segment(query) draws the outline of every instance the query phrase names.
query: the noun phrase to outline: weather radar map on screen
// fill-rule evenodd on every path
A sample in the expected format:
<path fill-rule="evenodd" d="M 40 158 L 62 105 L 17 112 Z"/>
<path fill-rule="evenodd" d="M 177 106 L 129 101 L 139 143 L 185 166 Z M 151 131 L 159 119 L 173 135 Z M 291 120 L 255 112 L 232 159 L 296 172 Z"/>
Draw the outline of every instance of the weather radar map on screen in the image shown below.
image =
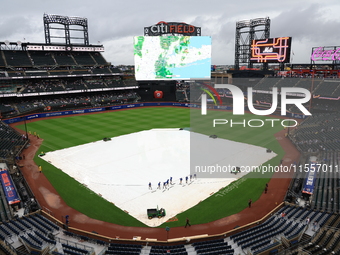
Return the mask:
<path fill-rule="evenodd" d="M 176 80 L 199 79 L 210 79 L 211 65 L 211 37 L 207 36 L 136 36 L 134 39 L 134 50 L 135 72 L 136 80 Z"/>

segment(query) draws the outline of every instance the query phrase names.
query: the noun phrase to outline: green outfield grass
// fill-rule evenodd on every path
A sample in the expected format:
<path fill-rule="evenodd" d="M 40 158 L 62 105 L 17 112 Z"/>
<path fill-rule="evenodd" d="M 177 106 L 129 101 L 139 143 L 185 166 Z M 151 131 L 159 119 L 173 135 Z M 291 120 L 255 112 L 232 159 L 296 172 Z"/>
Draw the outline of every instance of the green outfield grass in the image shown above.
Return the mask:
<path fill-rule="evenodd" d="M 199 110 L 191 110 L 183 108 L 168 107 L 152 108 L 143 108 L 75 116 L 64 117 L 31 122 L 27 121 L 27 129 L 38 134 L 45 140 L 34 159 L 37 165 L 43 166 L 43 172 L 68 205 L 92 218 L 126 226 L 145 226 L 145 225 L 97 195 L 58 169 L 49 164 L 37 156 L 41 152 L 52 151 L 100 140 L 106 137 L 113 137 L 154 128 L 166 128 L 193 127 L 194 131 L 210 135 L 212 131 L 219 137 L 231 140 L 260 146 L 271 149 L 278 155 L 266 164 L 277 165 L 285 153 L 273 135 L 283 128 L 279 125 L 273 127 L 250 128 L 230 127 L 222 125 L 212 129 L 212 119 L 221 117 L 221 111 L 209 111 L 207 116 L 200 116 Z M 238 181 L 206 199 L 194 207 L 178 215 L 178 221 L 164 223 L 161 227 L 167 226 L 172 227 L 184 225 L 186 216 L 191 219 L 192 224 L 200 224 L 209 222 L 237 213 L 245 208 L 250 197 L 255 202 L 262 194 L 265 183 L 269 181 L 271 175 L 261 176 L 254 174 L 249 174 L 243 179 Z M 244 116 L 232 116 L 232 113 L 223 111 L 223 117 L 236 119 L 240 118 L 249 119 L 255 116 L 248 114 Z M 268 117 L 256 116 L 256 119 L 268 119 Z M 17 126 L 24 130 L 24 125 Z M 191 199 L 184 197 L 180 199 Z"/>

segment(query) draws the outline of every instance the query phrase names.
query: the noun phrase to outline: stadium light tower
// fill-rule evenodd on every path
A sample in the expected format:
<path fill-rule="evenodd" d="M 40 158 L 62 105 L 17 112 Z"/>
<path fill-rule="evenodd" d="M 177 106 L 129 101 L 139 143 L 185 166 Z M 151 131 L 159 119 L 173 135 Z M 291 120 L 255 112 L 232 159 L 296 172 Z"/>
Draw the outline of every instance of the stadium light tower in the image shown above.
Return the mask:
<path fill-rule="evenodd" d="M 71 44 L 71 39 L 78 40 L 83 40 L 84 45 L 89 45 L 88 30 L 87 18 L 74 17 L 70 17 L 58 15 L 52 15 L 44 14 L 43 20 L 44 22 L 45 40 L 46 44 L 51 44 L 51 38 L 64 38 L 66 46 Z M 64 36 L 51 35 L 51 30 L 64 30 Z M 83 32 L 83 37 L 71 37 L 71 31 Z M 62 27 L 52 27 L 51 24 L 56 24 L 64 26 Z M 76 25 L 79 28 L 71 28 Z"/>
<path fill-rule="evenodd" d="M 235 70 L 239 70 L 241 63 L 246 63 L 249 69 L 253 67 L 253 63 L 250 62 L 251 50 L 251 45 L 253 40 L 260 39 L 266 39 L 270 37 L 270 21 L 269 16 L 265 18 L 260 18 L 249 20 L 240 21 L 236 23 L 235 49 L 235 67 L 234 65 Z M 263 63 L 263 70 L 268 70 L 268 63 Z"/>

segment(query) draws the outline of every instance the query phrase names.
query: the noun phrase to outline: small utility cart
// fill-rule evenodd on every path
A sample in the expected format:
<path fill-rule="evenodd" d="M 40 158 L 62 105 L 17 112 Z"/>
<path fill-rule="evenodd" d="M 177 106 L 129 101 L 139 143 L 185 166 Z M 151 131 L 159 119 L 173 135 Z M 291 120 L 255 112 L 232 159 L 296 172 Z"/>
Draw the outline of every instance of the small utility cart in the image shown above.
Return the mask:
<path fill-rule="evenodd" d="M 231 173 L 234 173 L 236 176 L 236 174 L 241 172 L 241 171 L 240 167 L 234 167 L 231 169 Z"/>
<path fill-rule="evenodd" d="M 160 218 L 165 216 L 166 214 L 166 213 L 165 209 L 161 208 L 161 209 L 156 208 L 158 209 L 147 209 L 147 214 L 149 219 L 151 219 L 155 217 L 156 217 Z"/>

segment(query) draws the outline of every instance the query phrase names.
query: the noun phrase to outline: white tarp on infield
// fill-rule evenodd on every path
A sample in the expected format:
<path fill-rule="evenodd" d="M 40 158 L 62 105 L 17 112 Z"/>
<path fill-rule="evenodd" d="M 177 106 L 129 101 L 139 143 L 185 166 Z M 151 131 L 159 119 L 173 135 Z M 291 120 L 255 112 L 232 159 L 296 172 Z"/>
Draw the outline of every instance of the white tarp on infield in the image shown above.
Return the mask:
<path fill-rule="evenodd" d="M 190 136 L 195 135 L 195 141 L 202 141 L 202 156 L 213 155 L 211 151 L 204 151 L 204 149 L 213 147 L 222 153 L 218 165 L 226 165 L 239 166 L 243 165 L 258 166 L 277 155 L 273 153 L 267 153 L 266 149 L 256 146 L 219 139 L 213 139 L 206 136 L 184 130 L 174 129 L 153 129 L 112 138 L 112 141 L 99 141 L 47 153 L 42 158 L 69 175 L 92 190 L 142 222 L 150 226 L 157 226 L 181 212 L 190 208 L 240 177 L 247 173 L 231 174 L 226 174 L 224 178 L 201 178 L 198 172 L 197 179 L 193 178 L 186 183 L 185 177 L 190 175 Z M 159 219 L 155 218 L 150 221 L 147 217 L 147 209 L 158 207 L 166 210 L 166 217 Z M 167 181 L 171 176 L 174 184 L 163 190 L 163 182 Z M 216 153 L 214 153 L 212 161 L 216 163 Z M 161 181 L 161 189 L 157 189 L 157 184 Z M 182 186 L 179 183 L 179 178 L 183 178 Z M 152 185 L 152 190 L 149 189 L 149 181 Z M 214 146 L 205 146 L 212 142 Z"/>

